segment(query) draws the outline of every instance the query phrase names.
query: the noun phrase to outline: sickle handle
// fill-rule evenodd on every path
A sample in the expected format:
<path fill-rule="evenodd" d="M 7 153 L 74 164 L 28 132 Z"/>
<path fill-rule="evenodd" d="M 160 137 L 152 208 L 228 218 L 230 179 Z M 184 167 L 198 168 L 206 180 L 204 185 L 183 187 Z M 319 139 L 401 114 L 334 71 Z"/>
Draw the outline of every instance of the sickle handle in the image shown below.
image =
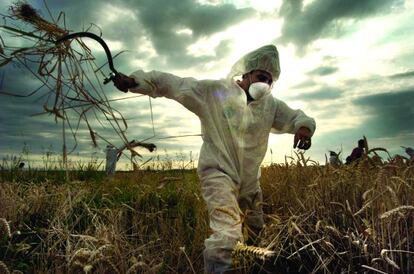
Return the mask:
<path fill-rule="evenodd" d="M 104 79 L 104 80 L 103 84 L 105 85 L 107 84 L 115 78 L 116 74 L 114 73 L 110 73 L 108 77 Z"/>

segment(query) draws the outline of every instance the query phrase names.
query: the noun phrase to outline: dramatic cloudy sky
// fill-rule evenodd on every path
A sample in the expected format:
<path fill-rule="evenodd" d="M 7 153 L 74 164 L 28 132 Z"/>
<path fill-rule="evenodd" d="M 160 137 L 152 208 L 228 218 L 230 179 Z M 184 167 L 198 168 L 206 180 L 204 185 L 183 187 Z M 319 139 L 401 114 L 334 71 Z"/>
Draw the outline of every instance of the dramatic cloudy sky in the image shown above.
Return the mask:
<path fill-rule="evenodd" d="M 137 69 L 166 71 L 184 77 L 190 76 L 199 79 L 218 79 L 226 76 L 232 64 L 244 54 L 263 45 L 273 43 L 278 47 L 282 71 L 279 81 L 274 86 L 272 94 L 294 108 L 300 108 L 317 121 L 317 127 L 312 148 L 305 154 L 323 164 L 328 150 L 343 151 L 343 156 L 348 155 L 360 137 L 367 136 L 370 147 L 386 147 L 391 154 L 404 153 L 400 146 L 414 146 L 414 44 L 411 39 L 414 35 L 414 2 L 399 0 L 182 0 L 173 0 L 51 1 L 47 5 L 55 18 L 61 10 L 65 13 L 66 27 L 73 31 L 80 31 L 91 26 L 90 31 L 102 34 L 114 54 L 125 51 L 114 60 L 117 69 L 127 74 Z M 152 125 L 149 101 L 146 97 L 133 98 L 112 103 L 128 120 L 129 127 L 127 134 L 130 139 L 142 140 L 157 135 L 149 140 L 158 146 L 158 155 L 165 156 L 166 151 L 172 157 L 179 155 L 197 157 L 202 137 L 184 137 L 172 139 L 160 139 L 169 136 L 201 133 L 198 118 L 174 101 L 162 98 L 151 100 L 153 110 L 154 130 Z M 19 98 L 0 95 L 0 152 L 2 156 L 20 153 L 24 145 L 28 146 L 33 156 L 42 155 L 48 148 L 59 154 L 62 144 L 62 123 L 56 123 L 51 115 L 30 116 L 43 111 L 44 96 Z M 1 91 L 26 94 L 37 88 L 40 83 L 28 71 L 13 62 L 0 68 Z M 283 161 L 285 155 L 292 155 L 293 135 L 271 135 L 265 163 Z M 99 149 L 92 148 L 87 129 L 82 125 L 78 135 L 78 145 L 72 154 L 88 158 L 93 153 L 102 158 L 105 145 L 101 140 Z M 95 43 L 86 41 L 100 65 L 105 59 L 102 49 Z M 112 142 L 121 146 L 121 141 L 111 129 L 97 130 Z M 43 1 L 29 1 L 46 19 L 50 18 Z M 121 98 L 133 95 L 120 93 L 108 85 L 105 90 L 109 98 Z M 9 45 L 21 46 L 18 38 L 12 38 L 0 30 L 4 42 Z M 1 14 L 6 14 L 13 1 L 7 0 L 0 3 Z M 153 155 L 142 150 L 144 160 Z"/>

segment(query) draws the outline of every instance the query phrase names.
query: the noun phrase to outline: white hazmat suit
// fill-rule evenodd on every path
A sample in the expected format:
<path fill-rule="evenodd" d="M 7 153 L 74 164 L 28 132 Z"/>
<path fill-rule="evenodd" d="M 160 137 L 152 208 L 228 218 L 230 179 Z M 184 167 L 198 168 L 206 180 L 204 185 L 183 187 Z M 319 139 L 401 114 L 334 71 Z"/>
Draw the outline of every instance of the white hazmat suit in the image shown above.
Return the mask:
<path fill-rule="evenodd" d="M 242 222 L 257 232 L 263 225 L 263 220 L 261 204 L 262 200 L 262 192 L 259 184 L 260 172 L 260 166 L 266 153 L 269 133 L 295 133 L 301 127 L 307 127 L 313 133 L 315 129 L 315 121 L 300 110 L 294 110 L 290 108 L 283 102 L 275 98 L 269 93 L 257 100 L 247 103 L 247 97 L 245 91 L 233 80 L 234 76 L 241 75 L 254 70 L 263 70 L 269 72 L 275 81 L 278 77 L 280 72 L 278 54 L 276 46 L 270 45 L 258 49 L 246 55 L 234 65 L 230 74 L 226 79 L 216 80 L 197 80 L 193 78 L 181 78 L 171 74 L 154 71 L 146 73 L 140 69 L 130 75 L 139 86 L 128 90 L 147 95 L 154 97 L 164 97 L 175 100 L 199 117 L 201 123 L 203 144 L 201 149 L 197 171 L 201 182 L 202 195 L 207 205 L 212 233 L 205 241 L 204 259 L 206 272 L 211 273 L 220 273 L 231 267 L 231 252 L 237 241 L 243 241 L 242 228 Z"/>
<path fill-rule="evenodd" d="M 111 175 L 115 174 L 116 167 L 117 161 L 118 149 L 111 145 L 108 145 L 105 150 L 106 154 L 106 163 L 105 170 L 107 175 Z"/>

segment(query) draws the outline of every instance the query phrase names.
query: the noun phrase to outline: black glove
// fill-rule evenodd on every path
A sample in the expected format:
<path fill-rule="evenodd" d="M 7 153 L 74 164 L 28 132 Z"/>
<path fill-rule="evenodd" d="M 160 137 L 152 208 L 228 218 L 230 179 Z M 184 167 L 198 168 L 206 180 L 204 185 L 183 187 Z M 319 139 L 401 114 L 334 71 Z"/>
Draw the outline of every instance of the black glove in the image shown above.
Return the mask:
<path fill-rule="evenodd" d="M 121 91 L 126 93 L 131 88 L 137 87 L 138 85 L 135 81 L 135 79 L 131 77 L 129 77 L 121 73 L 119 73 L 114 76 L 113 80 L 115 87 Z"/>

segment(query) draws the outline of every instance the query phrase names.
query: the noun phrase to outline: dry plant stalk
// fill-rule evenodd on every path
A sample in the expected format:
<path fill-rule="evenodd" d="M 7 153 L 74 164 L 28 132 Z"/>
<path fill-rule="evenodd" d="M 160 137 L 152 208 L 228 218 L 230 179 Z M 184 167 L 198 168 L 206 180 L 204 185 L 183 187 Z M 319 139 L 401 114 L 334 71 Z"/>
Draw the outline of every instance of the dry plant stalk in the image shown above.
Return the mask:
<path fill-rule="evenodd" d="M 70 271 L 74 271 L 76 269 L 81 269 L 87 273 L 93 270 L 99 265 L 103 264 L 112 269 L 112 273 L 120 273 L 118 269 L 112 261 L 109 256 L 105 255 L 106 251 L 113 249 L 113 245 L 104 245 L 93 251 L 87 248 L 82 248 L 77 250 L 74 254 L 69 262 L 69 267 Z"/>
<path fill-rule="evenodd" d="M 400 271 L 400 267 L 391 259 L 390 259 L 388 255 L 389 251 L 390 250 L 383 249 L 380 254 L 381 254 L 381 257 L 389 264 L 397 270 Z"/>
<path fill-rule="evenodd" d="M 262 260 L 264 261 L 274 256 L 275 252 L 271 250 L 266 249 L 266 248 L 251 246 L 246 245 L 239 241 L 239 243 L 238 241 L 233 249 L 232 256 L 236 258 L 241 256 L 242 257 L 249 257 Z"/>
<path fill-rule="evenodd" d="M 84 265 L 89 261 L 89 259 L 93 253 L 93 252 L 86 248 L 83 248 L 76 250 L 69 262 L 69 266 L 76 264 L 79 265 L 79 264 L 83 266 Z"/>
<path fill-rule="evenodd" d="M 5 24 L 0 26 L 9 36 L 17 36 L 24 46 L 16 48 L 7 44 L 7 40 L 0 36 L 1 47 L 0 52 L 0 67 L 12 62 L 20 65 L 37 78 L 40 82 L 40 86 L 27 94 L 20 94 L 15 92 L 1 91 L 0 93 L 18 97 L 41 96 L 46 99 L 43 105 L 43 112 L 34 115 L 52 114 L 55 121 L 63 124 L 62 130 L 63 146 L 63 159 L 66 159 L 66 155 L 74 150 L 77 146 L 78 135 L 82 130 L 88 131 L 93 145 L 98 146 L 97 136 L 109 144 L 113 143 L 107 139 L 117 136 L 128 148 L 132 150 L 126 135 L 127 123 L 121 112 L 112 107 L 106 95 L 101 84 L 96 84 L 99 74 L 104 74 L 99 66 L 95 63 L 95 59 L 90 50 L 80 38 L 76 38 L 71 41 L 66 41 L 57 45 L 55 43 L 58 39 L 70 33 L 66 28 L 65 16 L 62 11 L 56 20 L 50 13 L 51 22 L 40 16 L 39 12 L 26 2 L 20 1 L 10 6 L 10 15 L 3 15 Z M 102 136 L 93 128 L 100 124 L 105 128 L 111 128 L 116 133 L 109 137 Z M 71 149 L 66 147 L 66 134 L 72 137 L 74 141 L 74 145 Z M 134 141 L 136 146 L 142 146 L 152 151 L 156 145 L 143 143 Z M 24 27 L 17 27 L 13 24 L 8 25 L 8 20 L 25 22 Z M 34 65 L 37 69 L 33 70 Z"/>
<path fill-rule="evenodd" d="M 275 256 L 258 264 L 273 268 L 269 273 L 276 273 L 288 265 L 293 273 L 344 273 L 366 271 L 376 273 L 413 273 L 414 242 L 412 216 L 413 212 L 414 168 L 405 163 L 377 165 L 367 161 L 360 163 L 366 167 L 344 166 L 334 169 L 325 166 L 313 167 L 274 165 L 262 170 L 262 187 L 264 196 L 266 225 L 260 235 L 260 245 L 276 252 Z M 138 177 L 131 174 L 110 182 L 102 190 L 96 189 L 96 195 L 105 193 L 95 209 L 86 195 L 73 197 L 65 212 L 86 200 L 92 213 L 85 212 L 77 216 L 76 220 L 88 220 L 87 216 L 96 220 L 86 224 L 84 230 L 76 232 L 82 235 L 97 231 L 96 221 L 106 233 L 93 235 L 96 239 L 87 239 L 82 236 L 75 238 L 83 240 L 63 254 L 60 245 L 56 245 L 55 237 L 40 247 L 68 258 L 73 270 L 91 273 L 105 267 L 114 272 L 106 259 L 114 263 L 119 271 L 133 273 L 137 271 L 152 273 L 153 265 L 157 262 L 170 272 L 181 273 L 191 272 L 190 266 L 177 250 L 184 243 L 192 245 L 187 254 L 196 273 L 202 273 L 202 263 L 199 257 L 202 251 L 204 238 L 208 231 L 208 212 L 193 194 L 198 186 L 195 172 L 190 174 L 195 178 L 181 177 L 179 185 L 185 187 L 157 190 L 158 183 L 176 173 L 151 173 Z M 43 212 L 41 207 L 45 208 L 48 187 L 44 186 L 38 191 L 39 185 L 30 185 L 30 195 L 19 200 L 20 207 L 35 204 L 40 207 L 36 212 Z M 243 254 L 239 256 L 243 267 L 254 267 L 267 254 L 240 244 L 238 248 Z M 176 198 L 172 202 L 189 200 L 189 204 L 179 204 L 184 213 L 177 211 L 174 219 L 163 213 L 171 197 Z M 73 222 L 68 223 L 69 214 L 57 217 L 56 222 L 73 228 Z M 127 258 L 139 253 L 146 257 L 130 262 Z M 63 184 L 57 193 L 66 197 L 65 192 L 69 187 Z M 116 249 L 98 247 L 102 243 L 112 243 Z M 175 263 L 169 264 L 164 261 L 166 251 Z M 135 190 L 138 195 L 126 196 L 128 189 Z M 0 203 L 12 190 L 3 195 L 0 187 Z M 21 192 L 16 183 L 11 185 L 17 194 Z M 92 264 L 91 255 L 102 260 Z M 75 186 L 85 191 L 86 184 L 79 184 Z M 11 219 L 11 223 L 21 223 L 21 219 Z M 124 187 L 130 175 L 131 186 Z M 188 217 L 189 208 L 197 211 Z M 55 259 L 44 255 L 42 261 Z M 82 246 L 90 249 L 75 252 Z M 26 210 L 28 217 L 35 210 Z M 256 260 L 249 257 L 256 255 L 260 257 Z M 190 229 L 181 231 L 187 224 Z M 99 256 L 97 250 L 101 250 L 104 254 Z M 108 233 L 112 239 L 106 242 Z"/>
<path fill-rule="evenodd" d="M 28 4 L 22 1 L 18 1 L 15 5 L 11 7 L 12 14 L 18 18 L 24 21 L 33 25 L 38 31 L 42 31 L 47 33 L 55 37 L 53 38 L 58 38 L 63 35 L 65 35 L 69 32 L 54 24 L 49 22 L 42 18 L 34 8 Z"/>
<path fill-rule="evenodd" d="M 100 265 L 105 265 L 105 269 L 109 271 L 112 273 L 120 274 L 121 273 L 112 261 L 107 258 L 103 257 L 98 257 L 92 262 L 91 263 L 92 269 L 99 266 Z"/>
<path fill-rule="evenodd" d="M 238 223 L 236 224 L 240 223 L 240 219 L 241 219 L 239 215 L 236 214 L 233 210 L 223 207 L 217 207 L 219 208 L 215 208 L 214 211 L 217 211 L 225 214 L 229 216 L 235 221 Z"/>
<path fill-rule="evenodd" d="M 0 218 L 0 235 L 5 235 L 7 239 L 10 239 L 12 236 L 9 224 L 6 219 L 2 218 Z"/>
<path fill-rule="evenodd" d="M 126 274 L 141 273 L 147 273 L 150 269 L 150 268 L 146 263 L 142 261 L 139 261 L 135 263 L 127 270 Z"/>
<path fill-rule="evenodd" d="M 403 211 L 408 211 L 413 210 L 414 212 L 414 206 L 408 205 L 403 205 L 388 211 L 384 213 L 380 216 L 380 219 L 386 219 L 395 215 Z"/>
<path fill-rule="evenodd" d="M 0 261 L 0 273 L 5 274 L 10 274 L 10 272 L 6 264 L 2 261 Z"/>

